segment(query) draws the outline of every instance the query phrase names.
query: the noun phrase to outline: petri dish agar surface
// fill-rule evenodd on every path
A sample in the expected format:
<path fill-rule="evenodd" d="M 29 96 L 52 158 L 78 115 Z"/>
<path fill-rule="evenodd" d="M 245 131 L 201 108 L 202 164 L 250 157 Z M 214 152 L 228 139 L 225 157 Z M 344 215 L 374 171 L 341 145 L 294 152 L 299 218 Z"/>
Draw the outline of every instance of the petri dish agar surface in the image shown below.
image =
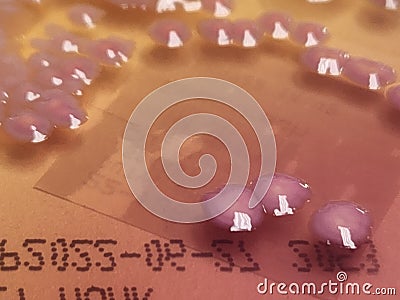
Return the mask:
<path fill-rule="evenodd" d="M 371 282 L 374 286 L 399 287 L 394 271 L 398 266 L 393 249 L 398 246 L 395 214 L 400 186 L 400 112 L 397 106 L 400 59 L 397 55 L 400 13 L 392 3 L 389 8 L 378 1 L 195 1 L 42 1 L 7 1 L 0 5 L 0 52 L 0 142 L 5 194 L 11 201 L 4 201 L 1 215 L 7 241 L 20 252 L 34 253 L 21 246 L 25 239 L 34 239 L 42 248 L 43 262 L 36 278 L 32 276 L 35 262 L 20 254 L 21 265 L 17 271 L 4 271 L 6 292 L 28 298 L 39 299 L 72 299 L 84 296 L 113 298 L 142 297 L 149 299 L 218 299 L 226 294 L 233 299 L 283 298 L 278 292 L 262 291 L 268 282 L 302 283 L 313 282 L 318 286 L 325 282 Z M 207 200 L 227 184 L 228 194 L 236 189 L 240 200 L 214 220 L 184 224 L 167 221 L 143 207 L 136 197 L 151 192 L 144 180 L 140 193 L 131 190 L 124 173 L 123 150 L 125 129 L 131 122 L 139 132 L 148 129 L 145 145 L 131 144 L 131 152 L 142 153 L 152 185 L 175 201 L 191 204 Z M 159 111 L 174 93 L 161 94 L 160 102 L 149 107 L 149 111 L 159 113 L 149 127 L 130 119 L 134 110 L 159 88 L 179 80 L 196 77 L 223 80 L 238 86 L 254 98 L 260 110 L 246 118 L 241 110 L 200 95 L 215 95 L 205 88 L 203 93 Z M 196 115 L 213 114 L 230 123 L 244 141 L 250 165 L 244 156 L 232 167 L 230 139 L 224 141 L 200 131 L 190 136 L 169 134 L 179 152 L 164 154 L 164 138 L 177 123 Z M 262 153 L 255 125 L 260 111 L 268 118 L 276 145 L 276 175 L 266 180 L 271 189 L 258 197 L 260 201 L 254 209 L 246 207 L 260 173 L 262 161 L 270 159 L 271 153 Z M 169 162 L 177 162 L 188 181 L 201 175 L 210 174 L 208 183 L 190 188 L 171 179 L 164 166 Z M 234 166 L 248 175 L 240 187 L 228 185 L 230 172 Z M 301 298 L 342 299 L 347 295 L 326 292 L 322 294 L 292 296 Z M 334 200 L 346 203 L 325 219 L 321 210 Z M 206 153 L 214 158 L 216 169 L 214 175 L 202 168 Z M 189 121 L 182 132 L 189 132 L 197 123 Z M 182 287 L 173 287 L 171 282 L 182 282 Z M 345 272 L 346 280 L 339 279 L 339 272 Z M 61 251 L 69 254 L 69 258 L 61 259 Z M 195 282 L 199 288 L 194 291 L 189 287 Z M 10 263 L 3 254 L 2 261 Z"/>

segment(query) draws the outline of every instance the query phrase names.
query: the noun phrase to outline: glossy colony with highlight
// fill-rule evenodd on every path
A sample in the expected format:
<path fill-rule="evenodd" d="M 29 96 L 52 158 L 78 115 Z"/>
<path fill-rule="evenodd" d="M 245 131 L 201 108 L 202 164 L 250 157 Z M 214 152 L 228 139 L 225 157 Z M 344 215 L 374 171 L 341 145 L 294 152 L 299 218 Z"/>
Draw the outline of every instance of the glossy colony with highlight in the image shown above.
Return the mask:
<path fill-rule="evenodd" d="M 370 239 L 372 222 L 371 218 L 367 210 L 354 203 L 346 201 L 330 201 L 313 214 L 310 220 L 309 226 L 311 231 L 317 239 L 328 244 L 351 249 L 356 249 L 361 245 L 365 243 Z"/>
<path fill-rule="evenodd" d="M 86 4 L 77 4 L 73 6 L 69 9 L 68 16 L 72 23 L 81 26 L 87 27 L 91 29 L 95 27 L 97 23 L 101 21 L 105 14 L 105 11 L 92 5 Z"/>
<path fill-rule="evenodd" d="M 266 213 L 275 216 L 293 215 L 297 210 L 303 207 L 305 203 L 311 200 L 312 193 L 309 185 L 304 181 L 289 175 L 280 173 L 276 173 L 273 177 L 269 189 L 266 185 L 267 179 L 262 176 L 255 181 L 254 184 L 258 181 L 260 184 L 265 186 L 264 192 L 267 188 L 267 192 L 264 196 L 262 195 L 255 194 L 255 197 L 262 199 L 261 204 Z"/>
<path fill-rule="evenodd" d="M 152 39 L 156 42 L 163 46 L 170 48 L 178 48 L 183 46 L 191 37 L 191 32 L 189 28 L 185 23 L 178 20 L 172 19 L 163 19 L 153 23 L 149 29 L 149 34 Z"/>
<path fill-rule="evenodd" d="M 216 226 L 224 230 L 232 232 L 248 231 L 252 231 L 261 225 L 264 219 L 264 214 L 261 204 L 252 209 L 249 208 L 249 202 L 253 194 L 251 190 L 237 185 L 229 185 L 224 187 L 228 190 L 227 197 L 231 197 L 237 193 L 241 192 L 241 194 L 235 203 L 231 207 L 221 214 L 210 221 L 212 223 Z M 218 189 L 217 191 L 205 194 L 202 198 L 203 201 L 209 200 L 219 193 L 223 189 Z"/>

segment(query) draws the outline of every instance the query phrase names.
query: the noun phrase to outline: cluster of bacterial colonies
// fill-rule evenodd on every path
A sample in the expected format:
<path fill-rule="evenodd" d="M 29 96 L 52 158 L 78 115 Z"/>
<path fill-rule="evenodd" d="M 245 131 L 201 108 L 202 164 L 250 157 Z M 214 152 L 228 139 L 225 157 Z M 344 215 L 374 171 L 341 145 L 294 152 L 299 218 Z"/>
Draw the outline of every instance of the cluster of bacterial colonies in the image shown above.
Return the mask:
<path fill-rule="evenodd" d="M 243 187 L 231 184 L 224 187 L 228 192 L 224 196 L 232 199 L 238 194 L 240 195 L 231 207 L 218 216 L 210 220 L 211 223 L 220 228 L 232 232 L 255 231 L 262 223 L 266 215 L 270 215 L 276 217 L 280 217 L 294 215 L 296 211 L 302 208 L 305 204 L 311 200 L 312 192 L 309 184 L 302 180 L 286 174 L 278 173 L 274 173 L 272 180 L 267 176 L 261 176 L 256 180 L 251 183 L 249 187 Z M 330 201 L 316 211 L 311 217 L 309 224 L 310 230 L 316 239 L 328 245 L 338 246 L 343 248 L 356 249 L 370 240 L 372 221 L 370 216 L 367 210 L 352 202 L 346 201 Z M 221 188 L 213 192 L 205 194 L 202 200 L 206 201 L 211 199 L 220 193 L 223 189 Z M 250 208 L 249 203 L 254 196 L 258 203 L 254 208 Z M 263 187 L 259 190 L 254 189 L 257 184 Z"/>
<path fill-rule="evenodd" d="M 243 188 L 237 185 L 227 185 L 225 188 L 227 192 L 224 197 L 232 198 L 239 193 L 240 195 L 236 202 L 227 210 L 215 218 L 210 221 L 222 229 L 227 229 L 232 232 L 245 231 L 252 231 L 261 225 L 266 214 L 278 217 L 289 215 L 293 215 L 295 211 L 303 207 L 306 202 L 310 201 L 312 193 L 309 185 L 302 180 L 285 174 L 277 173 L 272 177 L 272 182 L 268 176 L 261 176 L 248 187 Z M 214 192 L 206 194 L 203 198 L 203 201 L 209 200 L 220 193 L 222 189 L 219 189 Z M 256 199 L 258 204 L 253 208 L 249 208 L 249 203 L 253 196 Z M 254 190 L 256 185 L 260 185 L 261 189 Z"/>
<path fill-rule="evenodd" d="M 291 17 L 285 13 L 279 12 L 267 12 L 254 19 L 246 19 L 230 20 L 223 18 L 218 18 L 204 19 L 198 22 L 197 29 L 198 34 L 205 40 L 211 43 L 222 47 L 229 46 L 235 46 L 245 48 L 256 48 L 266 35 L 277 40 L 284 40 L 288 39 L 297 45 L 308 47 L 318 45 L 326 41 L 329 36 L 327 28 L 321 24 L 309 22 L 294 22 Z M 190 29 L 188 25 L 180 21 L 172 19 L 165 19 L 154 22 L 149 31 L 150 36 L 157 42 L 169 48 L 176 48 L 182 46 L 191 38 Z"/>
<path fill-rule="evenodd" d="M 22 57 L 7 33 L 0 32 L 0 49 L 2 53 L 0 60 L 0 125 L 5 132 L 17 141 L 39 143 L 47 139 L 55 128 L 77 129 L 86 121 L 87 116 L 79 99 L 83 94 L 85 87 L 91 85 L 105 67 L 120 67 L 130 59 L 134 49 L 133 41 L 116 36 L 97 39 L 89 38 L 81 31 L 71 32 L 58 25 L 47 25 L 45 29 L 47 37 L 34 39 L 29 42 L 36 51 L 26 58 Z M 105 0 L 111 4 L 124 9 L 136 9 L 159 13 L 181 10 L 191 13 L 202 10 L 213 14 L 213 18 L 203 19 L 197 23 L 197 34 L 206 41 L 220 47 L 233 46 L 243 48 L 253 48 L 258 46 L 264 38 L 289 41 L 302 49 L 301 63 L 310 70 L 320 75 L 341 77 L 354 84 L 370 90 L 383 90 L 388 101 L 400 109 L 400 84 L 395 85 L 396 71 L 383 63 L 365 58 L 351 56 L 347 51 L 322 46 L 329 36 L 327 26 L 311 22 L 297 22 L 285 12 L 265 12 L 253 19 L 226 19 L 233 7 L 233 2 L 228 0 Z M 266 215 L 278 217 L 292 215 L 311 199 L 311 187 L 301 179 L 278 173 L 271 178 L 260 176 L 248 187 L 229 185 L 223 188 L 226 198 L 239 194 L 237 201 L 227 210 L 210 221 L 218 226 L 231 232 L 250 231 L 260 227 Z M 310 229 L 317 238 L 327 243 L 354 249 L 369 239 L 371 222 L 367 211 L 352 203 L 342 201 L 329 203 L 314 214 L 310 221 Z M 149 36 L 157 43 L 168 48 L 181 48 L 194 36 L 190 26 L 183 21 L 172 18 L 162 18 L 155 21 L 148 29 Z M 88 4 L 75 4 L 63 12 L 72 24 L 84 30 L 94 31 L 107 12 Z M 21 7 L 36 5 L 41 6 L 41 1 L 3 1 L 0 5 L 0 14 L 17 16 Z M 398 0 L 373 1 L 388 9 L 398 9 Z M 208 200 L 219 194 L 220 190 L 204 195 L 203 200 Z M 254 196 L 258 201 L 255 207 L 248 206 Z M 256 188 L 265 185 L 262 195 Z M 330 1 L 307 1 L 317 3 Z"/>
<path fill-rule="evenodd" d="M 323 76 L 330 76 L 342 78 L 353 84 L 366 89 L 376 91 L 383 90 L 386 98 L 395 108 L 400 109 L 400 84 L 394 84 L 397 78 L 396 71 L 391 67 L 381 62 L 361 57 L 356 57 L 352 56 L 346 51 L 339 49 L 322 46 L 316 46 L 305 50 L 300 60 L 302 64 L 309 70 Z"/>
<path fill-rule="evenodd" d="M 310 22 L 295 22 L 291 16 L 284 12 L 267 11 L 261 14 L 258 18 L 233 20 L 221 17 L 201 20 L 197 23 L 197 34 L 206 41 L 220 47 L 234 46 L 244 48 L 256 48 L 261 42 L 265 36 L 275 40 L 287 40 L 303 48 L 305 52 L 301 55 L 300 63 L 310 70 L 321 75 L 340 77 L 353 84 L 371 90 L 385 90 L 384 94 L 389 102 L 400 110 L 400 84 L 389 86 L 395 83 L 397 77 L 396 72 L 393 68 L 381 62 L 362 57 L 351 56 L 347 51 L 322 45 L 329 37 L 327 27 L 322 24 Z M 181 48 L 193 37 L 191 29 L 185 22 L 169 18 L 156 21 L 149 27 L 149 35 L 155 42 L 168 48 Z M 318 1 L 310 1 L 315 3 Z"/>
<path fill-rule="evenodd" d="M 90 4 L 73 4 L 60 12 L 68 18 L 69 22 L 80 29 L 74 33 L 56 25 L 48 25 L 45 29 L 47 38 L 37 38 L 29 41 L 35 52 L 28 57 L 22 56 L 16 42 L 20 37 L 6 32 L 0 32 L 0 49 L 2 53 L 0 60 L 0 125 L 5 132 L 17 141 L 39 143 L 46 140 L 56 128 L 76 129 L 87 121 L 87 115 L 79 98 L 83 95 L 84 88 L 92 83 L 99 75 L 103 67 L 120 67 L 130 59 L 134 48 L 133 41 L 114 36 L 98 39 L 87 38 L 86 31 L 95 32 L 97 26 L 106 14 L 104 10 Z M 283 12 L 265 12 L 254 19 L 246 19 L 230 20 L 226 18 L 234 7 L 233 1 L 229 0 L 105 0 L 123 9 L 136 9 L 155 12 L 160 14 L 177 10 L 185 11 L 190 13 L 202 10 L 213 14 L 214 18 L 200 20 L 197 25 L 197 34 L 205 40 L 221 47 L 232 46 L 247 48 L 256 48 L 265 36 L 277 40 L 288 40 L 306 50 L 300 62 L 318 74 L 342 77 L 353 83 L 371 90 L 386 88 L 385 96 L 395 107 L 400 108 L 400 85 L 388 86 L 396 81 L 395 71 L 389 66 L 366 58 L 352 57 L 345 51 L 322 46 L 329 36 L 327 29 L 324 25 L 310 22 L 295 22 L 290 15 Z M 168 48 L 181 48 L 193 37 L 192 29 L 183 21 L 170 18 L 162 18 L 154 22 L 148 30 L 150 36 L 155 42 Z M 43 1 L 3 1 L 0 5 L 0 15 L 10 18 L 24 17 L 26 10 L 39 13 Z M 397 7 L 397 1 L 385 1 L 386 6 Z M 4 30 L 9 30 L 10 26 L 3 25 Z"/>
<path fill-rule="evenodd" d="M 229 15 L 232 9 L 233 5 L 233 0 L 106 0 L 106 1 L 123 9 L 139 9 L 145 11 L 155 12 L 159 13 L 170 12 L 182 9 L 186 12 L 193 12 L 203 10 L 208 12 L 212 12 L 215 17 L 225 17 Z"/>
<path fill-rule="evenodd" d="M 392 67 L 388 66 L 383 63 L 365 58 L 351 56 L 348 52 L 338 49 L 324 47 L 314 47 L 306 50 L 301 59 L 302 64 L 312 71 L 321 75 L 342 76 L 352 83 L 371 90 L 378 90 L 385 87 L 390 84 L 394 83 L 396 79 L 396 72 Z"/>
<path fill-rule="evenodd" d="M 310 22 L 295 22 L 291 16 L 284 12 L 269 11 L 261 14 L 258 18 L 233 20 L 222 18 L 202 19 L 197 23 L 197 34 L 206 41 L 220 47 L 236 46 L 243 48 L 253 48 L 258 46 L 265 36 L 277 40 L 288 40 L 304 49 L 299 62 L 310 70 L 321 75 L 340 77 L 353 84 L 371 90 L 385 90 L 384 94 L 389 102 L 400 110 L 400 84 L 389 86 L 395 83 L 397 77 L 396 72 L 393 68 L 381 62 L 362 57 L 351 56 L 347 51 L 322 45 L 329 37 L 327 27 L 322 24 Z M 168 48 L 179 48 L 184 46 L 193 36 L 189 25 L 182 21 L 174 19 L 161 19 L 153 23 L 149 29 L 149 35 L 155 42 Z"/>
<path fill-rule="evenodd" d="M 7 32 L 0 35 L 1 40 L 0 75 L 0 126 L 8 135 L 17 141 L 22 142 L 40 143 L 48 139 L 55 128 L 78 129 L 88 118 L 80 99 L 86 86 L 90 85 L 99 75 L 103 67 L 121 67 L 131 56 L 135 45 L 132 41 L 113 36 L 100 39 L 93 39 L 85 37 L 83 32 L 71 32 L 58 25 L 50 24 L 45 27 L 46 37 L 33 39 L 28 42 L 34 50 L 26 59 L 20 53 L 20 47 L 16 47 L 13 38 L 7 38 Z M 94 30 L 97 24 L 105 14 L 103 10 L 89 5 L 78 4 L 69 7 L 65 12 L 70 22 L 83 28 L 81 30 Z M 1 14 L 7 9 L 13 11 L 13 17 L 18 17 L 19 10 L 28 4 L 13 1 L 1 4 Z M 33 1 L 39 5 L 42 3 Z"/>
<path fill-rule="evenodd" d="M 291 16 L 283 12 L 266 12 L 254 19 L 246 19 L 232 20 L 223 18 L 202 19 L 197 25 L 197 33 L 206 41 L 220 47 L 234 46 L 244 48 L 253 48 L 258 46 L 265 37 L 276 40 L 287 40 L 303 49 L 299 62 L 308 69 L 320 75 L 340 77 L 353 84 L 366 89 L 376 91 L 383 91 L 387 100 L 400 110 L 400 84 L 394 84 L 397 78 L 396 71 L 391 67 L 381 62 L 366 58 L 353 56 L 346 51 L 339 49 L 327 47 L 322 44 L 330 37 L 326 26 L 317 23 L 307 22 L 295 22 Z M 203 201 L 207 201 L 223 193 L 225 198 L 238 198 L 231 207 L 209 221 L 220 228 L 231 232 L 246 231 L 252 231 L 260 227 L 266 215 L 271 215 L 277 217 L 292 215 L 310 200 L 312 193 L 309 185 L 300 179 L 288 175 L 276 173 L 272 178 L 262 176 L 254 181 L 250 187 L 227 185 L 203 196 Z M 310 220 L 310 230 L 316 238 L 324 243 L 349 249 L 356 249 L 370 240 L 372 220 L 367 210 L 352 202 L 346 201 L 333 201 L 328 203 L 313 214 Z M 185 23 L 174 20 L 164 20 L 156 22 L 151 28 L 150 36 L 159 43 L 170 48 L 182 47 L 191 38 L 190 29 Z M 386 9 L 397 9 L 397 1 L 385 1 Z M 264 185 L 263 194 L 254 188 L 256 184 Z M 255 197 L 258 204 L 254 207 L 249 207 Z M 311 3 L 323 3 L 331 1 L 307 1 Z M 381 5 L 383 1 L 374 1 Z"/>

